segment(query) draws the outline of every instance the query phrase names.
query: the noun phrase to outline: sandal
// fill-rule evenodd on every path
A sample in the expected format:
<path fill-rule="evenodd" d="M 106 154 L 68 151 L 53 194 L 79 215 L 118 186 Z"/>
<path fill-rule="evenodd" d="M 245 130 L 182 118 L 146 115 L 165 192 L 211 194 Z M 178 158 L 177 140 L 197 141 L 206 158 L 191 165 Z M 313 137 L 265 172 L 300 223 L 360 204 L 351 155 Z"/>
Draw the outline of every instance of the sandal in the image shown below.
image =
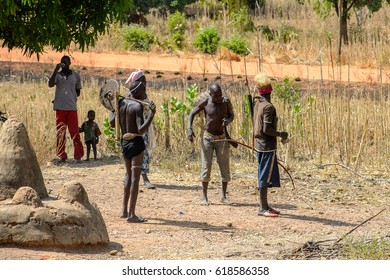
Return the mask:
<path fill-rule="evenodd" d="M 281 212 L 272 208 L 268 208 L 270 209 L 268 210 L 270 213 L 279 215 L 280 213 Z"/>
<path fill-rule="evenodd" d="M 271 209 L 267 210 L 259 210 L 258 213 L 259 216 L 270 217 L 278 217 L 279 215 L 275 213 L 273 213 L 272 214 Z"/>

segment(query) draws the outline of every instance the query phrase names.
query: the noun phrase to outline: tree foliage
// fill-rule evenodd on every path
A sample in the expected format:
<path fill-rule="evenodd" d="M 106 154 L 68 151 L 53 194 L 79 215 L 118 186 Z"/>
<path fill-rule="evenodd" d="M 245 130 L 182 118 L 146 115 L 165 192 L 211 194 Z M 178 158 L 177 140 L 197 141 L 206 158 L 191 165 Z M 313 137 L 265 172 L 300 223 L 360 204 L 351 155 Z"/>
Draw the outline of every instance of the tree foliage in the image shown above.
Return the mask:
<path fill-rule="evenodd" d="M 357 10 L 362 8 L 366 8 L 372 13 L 379 11 L 386 2 L 390 4 L 390 0 L 297 0 L 298 3 L 303 4 L 306 2 L 313 4 L 313 9 L 323 18 L 328 16 L 335 12 L 339 18 L 339 33 L 338 54 L 340 59 L 341 51 L 341 47 L 342 43 L 348 44 L 348 21 L 350 14 L 354 9 Z"/>
<path fill-rule="evenodd" d="M 189 4 L 196 2 L 196 0 L 142 0 L 133 0 L 135 6 L 137 11 L 138 12 L 145 15 L 146 14 L 152 9 L 155 8 L 162 10 L 168 11 L 172 13 L 176 11 L 183 11 L 184 7 Z"/>
<path fill-rule="evenodd" d="M 104 34 L 107 30 L 109 25 L 119 19 L 132 5 L 132 1 L 124 0 L 109 0 L 105 1 L 85 0 L 72 1 L 60 0 L 1 0 L 0 35 L 0 40 L 4 40 L 2 46 L 11 49 L 18 48 L 23 49 L 25 55 L 37 54 L 37 56 L 44 51 L 44 47 L 49 46 L 58 51 L 65 51 L 73 42 L 83 51 L 90 46 L 94 46 L 97 39 L 100 34 Z"/>
<path fill-rule="evenodd" d="M 390 0 L 301 0 L 297 0 L 298 3 L 303 4 L 306 2 L 313 4 L 313 8 L 317 13 L 323 17 L 327 17 L 334 11 L 339 17 L 339 13 L 340 1 L 341 1 L 341 6 L 347 9 L 341 12 L 348 14 L 354 9 L 358 9 L 366 7 L 371 13 L 375 13 L 381 9 L 384 3 L 390 3 Z"/>

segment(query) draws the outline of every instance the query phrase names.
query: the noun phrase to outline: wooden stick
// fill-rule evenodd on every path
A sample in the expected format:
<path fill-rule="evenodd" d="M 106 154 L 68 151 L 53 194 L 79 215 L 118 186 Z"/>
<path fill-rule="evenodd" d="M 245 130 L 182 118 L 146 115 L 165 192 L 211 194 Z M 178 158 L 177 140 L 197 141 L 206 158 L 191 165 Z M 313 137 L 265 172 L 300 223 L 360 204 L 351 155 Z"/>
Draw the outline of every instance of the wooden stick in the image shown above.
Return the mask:
<path fill-rule="evenodd" d="M 341 241 L 348 235 L 364 224 L 371 220 L 386 210 L 386 208 L 383 209 L 376 214 L 367 219 L 358 225 L 356 226 L 348 232 L 345 234 L 334 243 L 332 247 L 333 247 L 339 243 Z"/>

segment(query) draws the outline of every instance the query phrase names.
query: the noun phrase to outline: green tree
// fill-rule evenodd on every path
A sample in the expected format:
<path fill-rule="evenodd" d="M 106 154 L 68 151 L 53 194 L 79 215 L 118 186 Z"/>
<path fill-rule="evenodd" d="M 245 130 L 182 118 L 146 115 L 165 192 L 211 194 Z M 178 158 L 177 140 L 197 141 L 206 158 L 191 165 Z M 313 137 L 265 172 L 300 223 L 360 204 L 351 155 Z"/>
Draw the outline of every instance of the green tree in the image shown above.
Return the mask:
<path fill-rule="evenodd" d="M 297 0 L 298 3 L 303 4 L 306 2 L 313 3 L 313 7 L 316 12 L 323 18 L 327 17 L 332 14 L 332 11 L 335 12 L 339 19 L 339 38 L 338 51 L 339 57 L 341 54 L 341 47 L 342 43 L 348 44 L 348 20 L 353 9 L 360 9 L 365 7 L 372 13 L 379 11 L 382 7 L 385 2 L 390 3 L 390 0 Z"/>
<path fill-rule="evenodd" d="M 149 13 L 150 9 L 156 8 L 162 10 L 168 11 L 172 13 L 176 11 L 183 11 L 185 6 L 192 3 L 196 2 L 196 0 L 142 0 L 133 0 L 135 6 L 137 11 L 143 14 L 145 14 Z"/>
<path fill-rule="evenodd" d="M 68 1 L 64 0 L 1 0 L 0 35 L 0 40 L 4 40 L 2 46 L 11 50 L 15 48 L 23 49 L 25 55 L 37 54 L 37 58 L 47 45 L 58 51 L 65 51 L 73 42 L 83 51 L 87 48 L 94 45 L 99 35 L 104 34 L 107 30 L 109 25 L 119 19 L 131 4 L 131 1 L 125 0 L 96 1 L 90 0 Z"/>

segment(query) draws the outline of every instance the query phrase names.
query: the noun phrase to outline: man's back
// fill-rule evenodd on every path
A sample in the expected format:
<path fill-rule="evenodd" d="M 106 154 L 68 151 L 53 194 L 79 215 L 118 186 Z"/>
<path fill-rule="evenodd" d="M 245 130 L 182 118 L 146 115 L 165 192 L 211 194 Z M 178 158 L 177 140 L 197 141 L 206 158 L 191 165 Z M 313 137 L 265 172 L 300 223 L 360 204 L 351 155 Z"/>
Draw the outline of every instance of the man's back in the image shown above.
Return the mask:
<path fill-rule="evenodd" d="M 126 99 L 122 99 L 119 104 L 119 119 L 122 132 L 122 134 L 129 133 L 133 133 L 137 134 L 139 133 L 138 128 L 142 125 L 143 121 L 143 106 L 139 103 L 137 101 Z"/>

